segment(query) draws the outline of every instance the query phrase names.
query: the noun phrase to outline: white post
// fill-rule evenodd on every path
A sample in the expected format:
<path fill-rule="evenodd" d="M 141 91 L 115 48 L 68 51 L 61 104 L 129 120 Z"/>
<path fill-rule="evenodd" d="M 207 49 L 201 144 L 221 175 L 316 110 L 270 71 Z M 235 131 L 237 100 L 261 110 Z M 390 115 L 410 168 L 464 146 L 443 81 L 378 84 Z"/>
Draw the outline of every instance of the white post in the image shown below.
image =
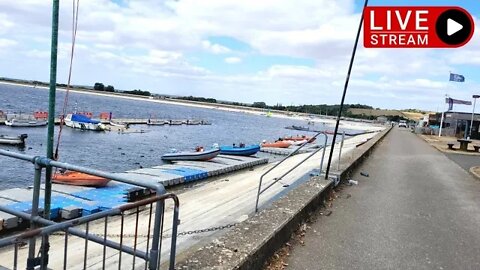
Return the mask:
<path fill-rule="evenodd" d="M 468 139 L 470 139 L 471 138 L 473 125 L 475 110 L 476 102 L 476 98 L 479 96 L 474 95 L 473 97 L 474 101 L 472 113 L 471 119 L 471 123 L 469 133 Z"/>
<path fill-rule="evenodd" d="M 444 119 L 444 111 L 442 111 L 441 121 L 439 131 L 439 135 L 437 136 L 441 137 L 442 132 L 442 128 Z"/>

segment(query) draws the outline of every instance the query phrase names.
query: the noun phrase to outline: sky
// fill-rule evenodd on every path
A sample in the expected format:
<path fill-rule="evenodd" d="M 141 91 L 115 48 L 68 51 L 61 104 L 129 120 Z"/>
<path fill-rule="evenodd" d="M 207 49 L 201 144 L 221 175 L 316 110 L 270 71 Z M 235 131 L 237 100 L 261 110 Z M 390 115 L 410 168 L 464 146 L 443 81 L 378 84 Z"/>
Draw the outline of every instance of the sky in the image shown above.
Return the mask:
<path fill-rule="evenodd" d="M 93 86 L 96 81 L 125 90 L 140 89 L 162 94 L 202 96 L 247 103 L 263 101 L 271 105 L 336 104 L 340 102 L 351 53 L 364 1 L 352 0 L 238 0 L 80 0 L 78 29 L 72 77 L 72 84 Z M 366 49 L 360 40 L 345 103 L 360 103 L 382 108 L 397 109 L 415 108 L 432 111 L 444 109 L 444 95 L 448 94 L 453 98 L 470 100 L 473 94 L 480 94 L 480 31 L 476 31 L 471 41 L 465 47 L 454 49 Z M 0 0 L 0 77 L 49 81 L 51 23 L 51 0 Z M 58 66 L 58 82 L 63 83 L 67 81 L 72 29 L 72 0 L 61 0 Z M 446 5 L 463 7 L 471 13 L 479 27 L 480 7 L 477 1 L 465 0 L 401 0 L 370 0 L 368 6 L 395 5 Z M 461 74 L 467 79 L 464 83 L 448 82 L 449 72 Z M 471 111 L 471 106 L 456 105 L 457 111 Z"/>

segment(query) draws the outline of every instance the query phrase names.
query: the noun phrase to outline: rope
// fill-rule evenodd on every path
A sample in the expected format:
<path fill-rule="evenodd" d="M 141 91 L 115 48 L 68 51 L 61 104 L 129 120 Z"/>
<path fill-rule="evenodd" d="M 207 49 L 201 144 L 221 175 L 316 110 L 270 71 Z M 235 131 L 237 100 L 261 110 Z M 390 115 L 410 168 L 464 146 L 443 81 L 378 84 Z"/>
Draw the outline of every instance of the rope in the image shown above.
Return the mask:
<path fill-rule="evenodd" d="M 58 161 L 59 153 L 59 149 L 61 138 L 66 113 L 68 104 L 68 99 L 71 86 L 71 82 L 73 63 L 75 48 L 76 39 L 78 24 L 79 4 L 79 0 L 72 0 L 72 41 L 70 57 L 69 71 L 66 92 L 63 105 L 62 112 L 60 119 L 59 133 L 58 133 L 56 149 L 55 150 L 54 159 Z"/>

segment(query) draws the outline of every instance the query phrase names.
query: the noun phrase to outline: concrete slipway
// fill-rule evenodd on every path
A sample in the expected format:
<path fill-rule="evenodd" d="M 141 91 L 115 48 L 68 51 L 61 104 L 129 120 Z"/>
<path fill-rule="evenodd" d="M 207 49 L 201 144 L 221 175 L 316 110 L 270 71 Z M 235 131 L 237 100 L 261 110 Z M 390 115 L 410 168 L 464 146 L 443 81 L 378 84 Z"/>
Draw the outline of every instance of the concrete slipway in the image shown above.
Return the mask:
<path fill-rule="evenodd" d="M 241 222 L 254 213 L 255 201 L 260 176 L 275 163 L 261 165 L 252 170 L 245 170 L 218 177 L 214 181 L 200 182 L 194 186 L 174 191 L 180 199 L 180 219 L 179 232 L 197 230 Z M 281 193 L 293 188 L 298 180 L 319 166 L 321 155 L 321 151 L 262 195 L 260 202 L 260 207 L 264 207 Z M 179 236 L 177 240 L 177 257 L 181 258 L 186 251 L 195 249 L 228 229 L 224 230 Z M 74 237 L 69 238 L 69 252 L 68 268 L 77 268 L 83 263 L 83 246 L 84 240 Z M 50 241 L 51 249 L 50 266 L 62 265 L 64 236 L 52 236 Z M 276 169 L 263 180 L 265 185 L 270 184 L 274 177 L 279 176 L 309 154 L 299 154 L 291 158 Z M 89 247 L 88 269 L 97 269 L 102 267 L 102 246 L 91 243 Z M 359 144 L 375 136 L 376 132 L 353 137 L 345 141 L 342 151 L 344 158 L 349 156 L 350 152 Z M 120 218 L 110 218 L 108 225 L 108 240 L 119 241 L 120 223 Z M 125 220 L 124 235 L 134 234 L 135 222 L 135 215 L 126 215 Z M 167 204 L 166 209 L 164 235 L 170 234 L 170 230 L 172 214 L 172 205 Z M 13 251 L 1 250 L 0 257 L 5 258 L 0 261 L 0 265 L 12 266 Z M 116 251 L 107 249 L 106 265 L 116 266 L 118 255 Z M 139 227 L 145 229 L 148 225 L 148 211 L 140 212 Z M 166 258 L 169 251 L 170 238 L 164 237 L 162 244 L 162 258 Z M 104 227 L 102 223 L 96 224 L 92 223 L 89 232 L 103 235 Z M 146 246 L 146 239 L 139 238 L 138 249 L 145 250 Z M 129 263 L 132 264 L 132 259 L 125 256 L 122 259 L 122 265 L 126 267 Z M 322 180 L 317 184 L 325 187 L 331 184 L 329 180 Z M 25 258 L 27 250 L 20 249 L 20 258 Z M 136 264 L 139 268 L 145 266 L 143 262 L 137 259 Z M 334 156 L 338 157 L 338 148 L 337 146 Z M 125 244 L 130 244 L 129 239 L 125 238 Z M 24 263 L 23 259 L 18 263 Z"/>

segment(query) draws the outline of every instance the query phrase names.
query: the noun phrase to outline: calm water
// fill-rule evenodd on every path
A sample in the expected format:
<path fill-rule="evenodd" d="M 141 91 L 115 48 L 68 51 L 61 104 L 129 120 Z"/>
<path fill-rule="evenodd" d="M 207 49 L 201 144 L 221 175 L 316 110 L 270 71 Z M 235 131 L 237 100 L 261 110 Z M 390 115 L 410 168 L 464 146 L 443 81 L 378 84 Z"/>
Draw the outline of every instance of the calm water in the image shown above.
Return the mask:
<path fill-rule="evenodd" d="M 73 110 L 74 103 L 80 111 L 92 111 L 97 117 L 100 112 L 112 112 L 114 118 L 147 118 L 151 115 L 156 118 L 169 118 L 176 119 L 191 118 L 209 120 L 213 125 L 205 126 L 132 126 L 132 129 L 147 129 L 151 132 L 140 134 L 119 134 L 115 132 L 108 132 L 100 133 L 76 130 L 65 127 L 62 134 L 62 142 L 60 148 L 60 161 L 86 166 L 113 172 L 120 172 L 141 167 L 155 166 L 162 163 L 160 156 L 171 149 L 186 150 L 192 149 L 197 145 L 209 146 L 215 143 L 222 145 L 243 142 L 247 144 L 257 143 L 264 139 L 269 140 L 287 135 L 295 135 L 300 132 L 283 129 L 287 125 L 305 125 L 305 121 L 300 121 L 288 119 L 270 118 L 242 113 L 227 112 L 210 109 L 195 108 L 108 97 L 103 97 L 84 94 L 71 93 L 69 97 L 70 107 L 69 112 Z M 37 110 L 48 110 L 48 91 L 29 87 L 12 86 L 0 84 L 0 111 L 30 113 Z M 9 187 L 24 187 L 32 184 L 33 174 L 33 166 L 28 163 L 0 156 L 0 190 Z M 22 152 L 31 155 L 45 155 L 47 127 L 35 128 L 15 128 L 0 126 L 0 134 L 9 135 L 28 134 L 26 149 L 21 150 L 15 147 L 0 146 L 3 149 Z M 56 112 L 61 110 L 65 93 L 57 92 Z"/>

